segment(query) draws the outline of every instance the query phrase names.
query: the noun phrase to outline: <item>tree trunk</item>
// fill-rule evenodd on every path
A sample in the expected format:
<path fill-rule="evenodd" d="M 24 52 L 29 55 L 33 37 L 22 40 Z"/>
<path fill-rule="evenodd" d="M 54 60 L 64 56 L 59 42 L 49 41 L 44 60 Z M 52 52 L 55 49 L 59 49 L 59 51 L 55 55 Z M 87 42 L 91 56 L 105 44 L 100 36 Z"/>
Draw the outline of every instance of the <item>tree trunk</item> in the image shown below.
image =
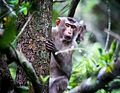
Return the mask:
<path fill-rule="evenodd" d="M 49 0 L 42 0 L 41 2 L 41 0 L 37 3 L 39 4 L 37 8 L 40 11 L 35 12 L 33 15 L 31 20 L 27 26 L 25 30 L 20 37 L 20 38 L 17 43 L 17 48 L 24 53 L 27 58 L 33 65 L 36 72 L 39 78 L 40 75 L 45 75 L 43 76 L 49 75 L 49 54 L 46 50 L 45 45 L 45 41 L 48 36 L 49 38 L 51 28 L 52 12 L 51 14 L 52 10 L 52 2 Z M 23 74 L 23 72 L 20 67 L 18 67 L 16 79 L 17 84 L 20 85 L 25 85 L 26 83 L 26 79 L 27 81 L 25 74 Z M 45 84 L 46 88 L 44 88 L 45 93 L 49 93 L 47 92 L 48 88 L 47 89 L 48 84 Z M 30 15 L 29 13 L 28 17 Z"/>

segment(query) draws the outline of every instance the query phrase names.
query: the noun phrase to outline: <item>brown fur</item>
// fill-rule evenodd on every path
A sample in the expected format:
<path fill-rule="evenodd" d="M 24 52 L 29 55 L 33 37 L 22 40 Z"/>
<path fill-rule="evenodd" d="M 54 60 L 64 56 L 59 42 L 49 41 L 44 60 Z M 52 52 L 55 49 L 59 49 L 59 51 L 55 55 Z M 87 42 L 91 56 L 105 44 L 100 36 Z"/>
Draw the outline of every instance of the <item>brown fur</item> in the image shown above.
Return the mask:
<path fill-rule="evenodd" d="M 48 49 L 51 53 L 50 71 L 49 90 L 49 93 L 63 93 L 64 91 L 67 87 L 68 82 L 70 78 L 72 70 L 72 53 L 74 52 L 70 51 L 66 52 L 57 54 L 56 56 L 55 53 L 56 52 L 60 50 L 63 50 L 68 49 L 72 47 L 76 47 L 76 40 L 79 34 L 81 34 L 80 26 L 81 26 L 74 18 L 62 17 L 58 18 L 61 20 L 59 25 L 56 25 L 58 26 L 52 28 L 52 40 L 48 40 L 46 43 L 47 51 Z M 67 24 L 66 23 L 70 24 L 70 27 L 65 25 Z M 73 30 L 72 27 L 76 26 L 75 27 L 77 28 Z M 65 37 L 69 36 L 68 37 L 68 38 Z"/>

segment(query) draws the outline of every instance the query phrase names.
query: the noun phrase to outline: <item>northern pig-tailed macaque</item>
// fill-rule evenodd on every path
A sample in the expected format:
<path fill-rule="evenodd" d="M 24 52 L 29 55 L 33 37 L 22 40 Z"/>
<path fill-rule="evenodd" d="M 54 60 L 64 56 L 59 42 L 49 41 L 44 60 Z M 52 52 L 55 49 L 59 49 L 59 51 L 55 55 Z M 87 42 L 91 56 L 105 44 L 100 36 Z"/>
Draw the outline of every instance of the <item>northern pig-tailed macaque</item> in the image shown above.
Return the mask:
<path fill-rule="evenodd" d="M 56 21 L 56 27 L 52 27 L 52 37 L 51 41 L 50 39 L 46 41 L 46 49 L 51 52 L 51 58 L 50 67 L 50 71 L 49 88 L 49 93 L 63 93 L 64 91 L 67 87 L 68 82 L 70 78 L 72 70 L 72 55 L 73 51 L 61 52 L 56 54 L 56 52 L 72 48 L 75 48 L 77 45 L 76 40 L 81 39 L 82 37 L 83 32 L 85 29 L 85 24 L 84 26 L 83 21 L 78 22 L 76 19 L 68 17 L 59 17 Z"/>

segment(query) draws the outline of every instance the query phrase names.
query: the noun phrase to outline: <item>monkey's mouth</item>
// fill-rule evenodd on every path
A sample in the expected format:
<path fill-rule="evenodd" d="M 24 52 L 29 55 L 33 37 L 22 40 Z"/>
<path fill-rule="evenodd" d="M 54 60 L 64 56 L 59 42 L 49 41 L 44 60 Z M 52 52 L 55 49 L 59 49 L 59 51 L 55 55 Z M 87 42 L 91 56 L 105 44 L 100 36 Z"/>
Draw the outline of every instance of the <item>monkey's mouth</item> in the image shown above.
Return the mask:
<path fill-rule="evenodd" d="M 73 39 L 72 38 L 71 36 L 64 36 L 65 41 L 69 42 Z"/>

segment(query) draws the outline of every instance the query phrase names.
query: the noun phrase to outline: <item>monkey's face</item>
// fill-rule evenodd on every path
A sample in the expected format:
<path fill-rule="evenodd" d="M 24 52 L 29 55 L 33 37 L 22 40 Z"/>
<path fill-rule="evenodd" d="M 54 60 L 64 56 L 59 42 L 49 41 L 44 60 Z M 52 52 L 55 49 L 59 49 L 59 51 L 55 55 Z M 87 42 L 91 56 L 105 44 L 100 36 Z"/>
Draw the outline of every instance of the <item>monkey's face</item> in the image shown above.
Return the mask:
<path fill-rule="evenodd" d="M 56 26 L 57 26 L 59 31 L 60 37 L 62 40 L 63 41 L 68 43 L 72 42 L 72 41 L 75 36 L 77 32 L 78 34 L 78 28 L 79 24 L 74 18 L 66 17 L 59 17 L 56 21 Z"/>
<path fill-rule="evenodd" d="M 65 24 L 65 28 L 63 32 L 63 40 L 67 42 L 71 42 L 77 30 L 77 28 L 74 24 L 66 23 Z"/>

